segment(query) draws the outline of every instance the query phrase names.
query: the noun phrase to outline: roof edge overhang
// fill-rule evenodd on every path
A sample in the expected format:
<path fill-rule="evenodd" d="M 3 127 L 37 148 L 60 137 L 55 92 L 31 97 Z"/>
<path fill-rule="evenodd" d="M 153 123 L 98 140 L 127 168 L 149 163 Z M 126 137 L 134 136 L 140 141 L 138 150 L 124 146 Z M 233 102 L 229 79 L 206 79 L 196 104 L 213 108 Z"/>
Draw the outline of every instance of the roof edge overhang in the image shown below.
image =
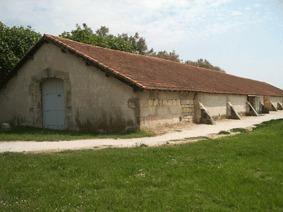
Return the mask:
<path fill-rule="evenodd" d="M 192 89 L 172 88 L 155 88 L 145 87 L 144 90 L 159 91 L 177 92 L 194 92 L 210 94 L 229 95 L 249 96 L 262 96 L 279 97 L 283 97 L 283 93 L 282 95 L 267 94 L 249 93 L 239 93 L 233 92 L 215 91 L 210 91 L 202 90 Z"/>

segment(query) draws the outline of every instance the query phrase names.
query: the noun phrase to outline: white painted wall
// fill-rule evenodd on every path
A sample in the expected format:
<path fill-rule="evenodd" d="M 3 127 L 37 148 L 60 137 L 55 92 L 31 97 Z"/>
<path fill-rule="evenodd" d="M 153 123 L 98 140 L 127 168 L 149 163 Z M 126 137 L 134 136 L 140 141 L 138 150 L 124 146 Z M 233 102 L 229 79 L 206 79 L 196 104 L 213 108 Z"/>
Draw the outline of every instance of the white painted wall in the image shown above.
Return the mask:
<path fill-rule="evenodd" d="M 236 111 L 241 114 L 245 114 L 247 110 L 247 106 L 246 104 L 247 100 L 247 96 L 239 95 L 228 95 L 227 97 L 227 101 L 231 102 L 231 103 Z"/>
<path fill-rule="evenodd" d="M 226 116 L 227 112 L 227 103 L 229 100 L 234 107 L 237 112 L 242 114 L 246 113 L 246 106 L 247 96 L 241 95 L 233 95 L 219 94 L 215 94 L 199 93 L 198 96 L 198 101 L 200 101 L 206 108 L 208 110 L 209 114 L 215 118 L 220 118 Z"/>

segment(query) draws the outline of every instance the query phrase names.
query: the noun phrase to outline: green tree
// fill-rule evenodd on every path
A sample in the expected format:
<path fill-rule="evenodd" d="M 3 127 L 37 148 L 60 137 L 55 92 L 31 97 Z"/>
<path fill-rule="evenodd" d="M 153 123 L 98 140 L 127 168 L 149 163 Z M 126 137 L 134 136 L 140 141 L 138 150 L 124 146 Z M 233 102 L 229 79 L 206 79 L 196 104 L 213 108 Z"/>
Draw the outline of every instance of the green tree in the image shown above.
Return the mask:
<path fill-rule="evenodd" d="M 40 39 L 41 35 L 30 28 L 32 27 L 21 27 L 23 26 L 17 27 L 9 27 L 4 24 L 0 21 L 0 88 L 3 83 L 7 78 L 11 71 L 19 61 L 34 44 Z"/>
<path fill-rule="evenodd" d="M 64 32 L 59 36 L 66 38 L 81 42 L 98 46 L 108 48 L 134 53 L 145 54 L 147 50 L 145 39 L 141 37 L 140 38 L 137 32 L 134 36 L 129 36 L 128 34 L 114 35 L 109 33 L 109 28 L 102 26 L 94 32 L 91 28 L 86 25 L 88 24 L 82 24 L 82 26 L 81 26 L 77 24 L 75 29 L 69 32 Z"/>
<path fill-rule="evenodd" d="M 101 26 L 96 32 L 97 35 L 102 37 L 106 37 L 107 36 L 109 32 L 109 28 L 105 27 L 106 26 Z"/>

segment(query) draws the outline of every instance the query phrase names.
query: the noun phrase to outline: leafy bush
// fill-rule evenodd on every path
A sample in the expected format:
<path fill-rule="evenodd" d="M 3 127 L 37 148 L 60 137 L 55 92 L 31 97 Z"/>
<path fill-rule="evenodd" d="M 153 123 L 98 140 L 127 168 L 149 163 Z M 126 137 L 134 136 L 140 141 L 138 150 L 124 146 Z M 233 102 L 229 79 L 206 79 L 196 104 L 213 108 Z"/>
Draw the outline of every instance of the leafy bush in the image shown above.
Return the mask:
<path fill-rule="evenodd" d="M 18 27 L 14 26 L 15 27 L 9 27 L 0 22 L 0 87 L 7 78 L 11 71 L 19 61 L 34 44 L 40 39 L 41 35 L 30 28 L 32 27 L 21 27 L 23 26 Z"/>

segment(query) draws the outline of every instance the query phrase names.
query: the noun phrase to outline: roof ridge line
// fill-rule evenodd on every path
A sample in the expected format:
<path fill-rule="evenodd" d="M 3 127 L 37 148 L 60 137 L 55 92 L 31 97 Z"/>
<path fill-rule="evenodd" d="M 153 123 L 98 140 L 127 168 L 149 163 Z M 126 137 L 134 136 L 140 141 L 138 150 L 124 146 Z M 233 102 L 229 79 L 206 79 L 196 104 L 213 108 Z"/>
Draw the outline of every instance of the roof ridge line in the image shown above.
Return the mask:
<path fill-rule="evenodd" d="M 72 42 L 78 43 L 78 44 L 92 47 L 109 50 L 109 51 L 120 52 L 124 54 L 128 54 L 133 56 L 142 57 L 150 58 L 156 60 L 164 61 L 166 62 L 175 63 L 181 65 L 186 65 L 192 67 L 201 69 L 209 71 L 214 71 L 217 73 L 227 74 L 227 73 L 215 70 L 202 67 L 196 66 L 189 64 L 184 63 L 170 60 L 162 58 L 149 55 L 145 55 L 137 53 L 123 51 L 121 50 L 113 49 L 99 46 L 92 44 L 85 43 L 74 40 L 67 38 L 56 36 L 48 34 L 43 34 L 52 37 L 58 38 L 61 39 L 68 40 Z"/>
<path fill-rule="evenodd" d="M 162 58 L 153 56 L 140 54 L 136 53 L 128 52 L 120 50 L 103 47 L 91 44 L 81 42 L 67 38 L 56 36 L 48 34 L 43 34 L 46 35 L 49 37 L 62 39 L 71 41 L 72 42 L 78 43 L 78 44 L 96 48 L 105 49 L 110 51 L 119 52 L 124 54 L 128 54 L 133 56 L 150 58 L 156 60 L 164 61 L 166 62 L 175 63 L 179 65 L 184 65 L 189 66 L 194 68 L 203 70 L 208 71 L 212 71 L 216 73 L 230 75 L 230 76 L 234 76 L 239 78 L 248 79 L 255 81 L 261 82 L 262 81 L 254 80 L 249 78 L 241 77 L 224 72 L 211 69 L 198 66 L 196 66 L 189 64 L 178 62 Z"/>

